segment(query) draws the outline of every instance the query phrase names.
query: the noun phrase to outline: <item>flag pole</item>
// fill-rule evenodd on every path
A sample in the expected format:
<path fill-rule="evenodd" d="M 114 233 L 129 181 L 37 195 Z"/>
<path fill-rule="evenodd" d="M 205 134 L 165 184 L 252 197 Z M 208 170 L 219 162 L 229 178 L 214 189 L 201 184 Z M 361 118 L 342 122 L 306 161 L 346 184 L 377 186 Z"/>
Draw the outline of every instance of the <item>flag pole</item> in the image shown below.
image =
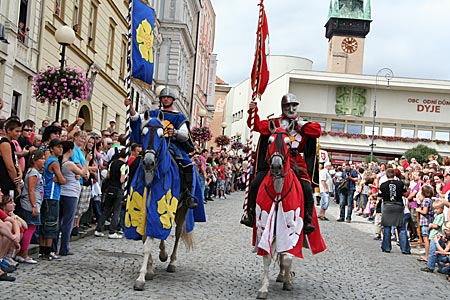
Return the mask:
<path fill-rule="evenodd" d="M 254 101 L 261 96 L 258 93 L 260 85 L 262 60 L 262 55 L 265 55 L 265 53 L 260 53 L 262 50 L 262 43 L 264 43 L 262 32 L 262 28 L 264 20 L 264 8 L 263 1 L 265 0 L 260 0 L 260 7 L 258 21 L 256 49 L 255 53 L 256 73 L 257 75 L 255 79 L 251 78 L 257 82 L 252 82 L 253 90 L 252 97 L 252 101 Z M 247 164 L 246 184 L 245 197 L 243 206 L 244 214 L 243 218 L 246 218 L 248 215 L 248 202 L 250 182 L 250 172 L 253 160 L 253 148 L 251 145 L 247 154 L 247 158 L 248 166 Z M 249 140 L 253 141 L 254 122 L 255 114 L 255 109 L 252 109 L 250 113 L 250 127 Z M 254 172 L 257 170 L 253 170 Z"/>
<path fill-rule="evenodd" d="M 129 0 L 127 22 L 128 22 L 127 45 L 127 69 L 126 84 L 126 88 L 127 98 L 131 98 L 131 58 L 132 52 L 131 54 L 132 36 L 132 18 L 133 0 Z M 126 145 L 125 149 L 126 153 L 126 161 L 127 165 L 130 155 L 130 145 L 131 127 L 130 122 L 131 124 L 131 113 L 130 115 L 131 108 L 131 104 L 126 107 Z M 125 184 L 128 180 L 129 172 L 128 173 L 128 167 L 125 176 Z M 126 197 L 128 193 L 127 189 L 124 189 L 124 194 Z"/>

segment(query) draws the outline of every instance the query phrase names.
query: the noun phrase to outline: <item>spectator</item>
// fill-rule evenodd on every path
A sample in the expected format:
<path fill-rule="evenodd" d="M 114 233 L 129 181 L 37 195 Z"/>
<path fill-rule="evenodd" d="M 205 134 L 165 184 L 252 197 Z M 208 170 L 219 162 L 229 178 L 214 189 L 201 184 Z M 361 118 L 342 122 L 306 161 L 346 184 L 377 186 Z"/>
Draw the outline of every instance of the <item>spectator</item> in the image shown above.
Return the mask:
<path fill-rule="evenodd" d="M 42 143 L 42 135 L 36 135 L 33 137 L 32 144 L 36 150 L 37 149 L 40 147 L 41 147 Z"/>
<path fill-rule="evenodd" d="M 126 159 L 126 150 L 122 149 L 119 155 L 119 159 L 112 161 L 109 167 L 107 177 L 109 181 L 108 185 L 105 190 L 105 195 L 103 211 L 97 223 L 97 226 L 94 235 L 98 237 L 103 237 L 104 235 L 102 231 L 106 219 L 112 215 L 108 238 L 113 239 L 119 239 L 123 237 L 122 235 L 117 233 L 121 207 L 121 202 L 123 198 L 124 192 L 122 187 L 126 180 L 125 176 L 128 168 L 125 161 Z"/>
<path fill-rule="evenodd" d="M 21 244 L 21 250 L 16 257 L 16 262 L 34 264 L 37 262 L 29 256 L 28 251 L 31 239 L 38 225 L 40 225 L 40 209 L 43 199 L 43 179 L 40 173 L 44 166 L 45 160 L 44 151 L 36 150 L 30 155 L 30 166 L 26 173 L 24 181 L 24 186 L 20 201 L 20 209 L 18 212 L 21 217 L 26 221 L 28 228 L 25 232 Z"/>
<path fill-rule="evenodd" d="M 109 122 L 109 126 L 110 125 L 107 129 L 108 132 L 112 134 L 114 132 L 116 132 L 116 123 L 115 119 L 111 119 Z"/>
<path fill-rule="evenodd" d="M 18 142 L 20 146 L 23 150 L 21 153 L 17 153 L 15 154 L 19 157 L 24 157 L 25 163 L 25 167 L 24 171 L 28 168 L 30 163 L 29 161 L 30 153 L 32 153 L 35 149 L 30 140 L 31 135 L 32 136 L 34 129 L 34 122 L 31 120 L 27 120 L 22 123 L 22 131 L 20 137 L 18 138 Z"/>
<path fill-rule="evenodd" d="M 131 146 L 131 150 L 129 159 L 128 160 L 128 166 L 132 166 L 131 165 L 136 158 L 137 157 L 139 156 L 142 151 L 142 145 L 135 143 L 134 142 Z"/>
<path fill-rule="evenodd" d="M 427 262 L 428 260 L 430 244 L 429 239 L 429 224 L 433 222 L 434 211 L 433 210 L 433 202 L 432 198 L 434 193 L 433 189 L 430 185 L 424 184 L 421 189 L 421 194 L 417 203 L 421 206 L 415 210 L 420 213 L 420 223 L 419 221 L 422 237 L 424 242 L 425 248 L 425 256 L 418 258 L 418 262 L 419 261 Z"/>
<path fill-rule="evenodd" d="M 6 255 L 8 251 L 11 247 L 14 247 L 16 251 L 20 251 L 20 233 L 19 224 L 14 219 L 7 215 L 4 211 L 0 209 L 0 281 L 15 281 L 15 277 L 11 276 L 7 274 L 15 271 L 16 269 L 3 259 Z"/>
<path fill-rule="evenodd" d="M 61 163 L 61 174 L 66 180 L 66 184 L 61 186 L 60 199 L 60 219 L 59 221 L 61 237 L 61 243 L 59 251 L 59 255 L 64 256 L 73 254 L 70 250 L 69 242 L 74 222 L 75 214 L 77 210 L 77 206 L 78 198 L 81 192 L 81 187 L 79 182 L 79 178 L 84 176 L 88 172 L 89 160 L 93 155 L 89 153 L 82 169 L 79 168 L 71 159 L 74 152 L 74 143 L 71 141 L 62 142 L 63 148 L 63 153 Z M 56 253 L 58 246 L 58 237 L 53 240 L 52 250 Z"/>
<path fill-rule="evenodd" d="M 43 120 L 41 124 L 42 126 L 39 130 L 39 134 L 42 135 L 43 135 L 46 128 L 47 127 L 49 126 L 49 121 L 47 120 Z"/>
<path fill-rule="evenodd" d="M 15 149 L 12 140 L 17 140 L 20 135 L 22 124 L 18 121 L 13 119 L 6 121 L 5 126 L 5 132 L 4 137 L 0 139 L 0 186 L 2 193 L 7 195 L 13 192 L 14 196 L 20 195 L 21 190 L 20 185 L 22 174 L 17 162 L 15 153 L 14 152 Z"/>
<path fill-rule="evenodd" d="M 330 162 L 325 162 L 324 167 L 320 170 L 319 175 L 319 181 L 320 179 L 319 187 L 321 196 L 320 205 L 320 211 L 318 215 L 319 219 L 325 221 L 329 220 L 328 219 L 325 215 L 325 213 L 328 208 L 330 196 L 330 191 L 333 190 L 333 184 L 331 176 L 329 172 L 330 171 L 332 167 Z"/>
<path fill-rule="evenodd" d="M 27 35 L 30 30 L 27 26 L 25 29 L 25 25 L 24 22 L 19 22 L 18 29 L 18 40 L 22 42 L 23 44 L 25 41 L 25 39 Z"/>
<path fill-rule="evenodd" d="M 402 231 L 404 209 L 402 196 L 406 194 L 406 187 L 402 181 L 395 179 L 394 170 L 395 169 L 389 168 L 386 171 L 387 181 L 383 182 L 380 187 L 378 196 L 382 198 L 383 203 L 381 224 L 383 227 L 383 238 L 381 248 L 382 252 L 391 253 L 391 227 L 395 226 L 399 233 L 400 245 L 402 253 L 409 254 L 410 250 L 408 249 L 409 245 L 406 230 Z"/>
<path fill-rule="evenodd" d="M 347 190 L 343 190 L 339 192 L 340 202 L 340 218 L 336 221 L 343 222 L 345 217 L 347 223 L 351 223 L 351 217 L 353 209 L 353 196 L 356 189 L 356 185 L 358 181 L 358 175 L 355 169 L 351 169 L 350 165 L 348 162 L 344 164 L 345 167 L 342 176 L 344 181 L 348 181 L 348 186 Z M 347 206 L 347 216 L 345 216 L 345 206 Z"/>
<path fill-rule="evenodd" d="M 59 226 L 59 211 L 60 189 L 60 185 L 65 184 L 67 180 L 62 176 L 58 159 L 62 154 L 63 150 L 61 142 L 59 139 L 54 139 L 50 141 L 48 148 L 50 155 L 45 164 L 44 169 L 44 191 L 43 202 L 41 208 L 41 222 L 39 240 L 39 254 L 42 259 L 52 260 L 60 258 L 55 253 L 51 251 L 52 240 L 58 238 Z"/>
<path fill-rule="evenodd" d="M 23 234 L 28 228 L 27 223 L 14 212 L 15 210 L 16 204 L 11 196 L 7 195 L 3 195 L 0 199 L 0 209 L 4 211 L 7 215 L 17 222 L 19 226 L 20 240 L 22 243 Z M 3 260 L 7 260 L 8 264 L 13 265 L 18 264 L 12 259 L 15 255 L 15 253 L 14 249 L 9 249 L 7 253 L 3 258 Z"/>
<path fill-rule="evenodd" d="M 450 221 L 446 221 L 442 226 L 442 234 L 437 234 L 431 242 L 430 247 L 430 254 L 428 260 L 427 267 L 422 268 L 419 270 L 426 272 L 434 272 L 435 266 L 437 262 L 438 266 L 438 272 L 442 273 L 447 274 L 447 280 L 450 282 L 450 227 Z"/>
<path fill-rule="evenodd" d="M 80 219 L 84 213 L 88 210 L 89 206 L 91 187 L 89 183 L 89 174 L 85 173 L 80 179 L 81 189 L 81 193 L 78 200 L 77 209 L 74 222 L 74 226 L 72 232 L 72 236 L 77 236 L 80 231 L 79 227 Z M 84 148 L 86 143 L 87 133 L 84 131 L 79 131 L 74 134 L 74 151 L 72 155 L 72 160 L 81 170 L 85 164 L 86 159 L 85 158 Z"/>

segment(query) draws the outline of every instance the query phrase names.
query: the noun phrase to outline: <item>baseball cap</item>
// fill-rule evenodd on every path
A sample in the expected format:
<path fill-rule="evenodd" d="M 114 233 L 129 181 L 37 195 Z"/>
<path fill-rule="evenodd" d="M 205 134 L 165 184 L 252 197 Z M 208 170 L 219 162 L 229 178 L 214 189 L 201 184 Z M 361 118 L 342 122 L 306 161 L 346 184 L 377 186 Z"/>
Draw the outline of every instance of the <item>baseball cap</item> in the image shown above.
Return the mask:
<path fill-rule="evenodd" d="M 110 121 L 109 119 L 109 123 L 113 122 L 116 123 L 116 120 L 115 119 L 111 119 Z"/>
<path fill-rule="evenodd" d="M 49 148 L 51 148 L 59 145 L 63 143 L 62 142 L 60 139 L 52 139 L 49 144 Z"/>

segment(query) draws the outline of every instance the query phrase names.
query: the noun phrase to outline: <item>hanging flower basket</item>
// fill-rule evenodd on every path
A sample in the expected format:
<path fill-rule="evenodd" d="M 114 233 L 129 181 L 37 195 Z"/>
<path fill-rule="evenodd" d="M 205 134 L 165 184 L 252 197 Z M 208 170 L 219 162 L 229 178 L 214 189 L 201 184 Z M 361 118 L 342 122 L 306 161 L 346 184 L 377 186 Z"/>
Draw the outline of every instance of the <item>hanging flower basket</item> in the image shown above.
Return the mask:
<path fill-rule="evenodd" d="M 231 146 L 232 149 L 235 150 L 239 150 L 244 148 L 244 145 L 240 142 L 234 142 Z"/>
<path fill-rule="evenodd" d="M 226 146 L 230 144 L 230 138 L 228 136 L 224 135 L 219 135 L 221 136 L 216 137 L 215 142 L 218 146 Z"/>
<path fill-rule="evenodd" d="M 90 84 L 85 76 L 86 72 L 75 67 L 66 66 L 62 71 L 59 67 L 48 66 L 48 67 L 40 71 L 33 79 L 33 88 L 34 96 L 38 102 L 44 103 L 46 102 L 54 104 L 59 100 L 67 99 L 69 101 L 74 100 L 79 102 L 88 98 L 91 88 Z"/>
<path fill-rule="evenodd" d="M 194 141 L 202 142 L 206 142 L 211 140 L 212 136 L 211 131 L 209 128 L 210 127 L 192 127 L 191 130 L 191 136 Z"/>

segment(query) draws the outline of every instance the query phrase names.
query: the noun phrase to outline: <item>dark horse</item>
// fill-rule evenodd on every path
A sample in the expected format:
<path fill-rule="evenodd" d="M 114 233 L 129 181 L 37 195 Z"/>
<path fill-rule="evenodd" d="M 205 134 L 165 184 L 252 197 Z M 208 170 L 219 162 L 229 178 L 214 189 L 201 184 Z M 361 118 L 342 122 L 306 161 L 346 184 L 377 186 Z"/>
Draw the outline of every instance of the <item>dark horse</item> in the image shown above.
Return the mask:
<path fill-rule="evenodd" d="M 176 223 L 175 242 L 167 270 L 169 272 L 176 272 L 175 261 L 180 238 L 184 241 L 188 249 L 192 248 L 192 232 L 195 213 L 188 209 L 185 203 L 180 197 L 180 189 L 182 184 L 178 166 L 169 151 L 168 139 L 164 135 L 163 120 L 165 119 L 161 111 L 156 118 L 150 118 L 146 112 L 140 124 L 141 136 L 139 141 L 134 141 L 143 145 L 145 151 L 134 174 L 131 181 L 125 219 L 125 234 L 128 239 L 142 239 L 144 243 L 144 258 L 140 273 L 134 284 L 134 290 L 143 290 L 146 280 L 152 280 L 154 275 L 152 258 L 151 253 L 152 239 L 160 239 L 160 248 L 159 259 L 164 262 L 168 257 L 165 241 Z"/>

